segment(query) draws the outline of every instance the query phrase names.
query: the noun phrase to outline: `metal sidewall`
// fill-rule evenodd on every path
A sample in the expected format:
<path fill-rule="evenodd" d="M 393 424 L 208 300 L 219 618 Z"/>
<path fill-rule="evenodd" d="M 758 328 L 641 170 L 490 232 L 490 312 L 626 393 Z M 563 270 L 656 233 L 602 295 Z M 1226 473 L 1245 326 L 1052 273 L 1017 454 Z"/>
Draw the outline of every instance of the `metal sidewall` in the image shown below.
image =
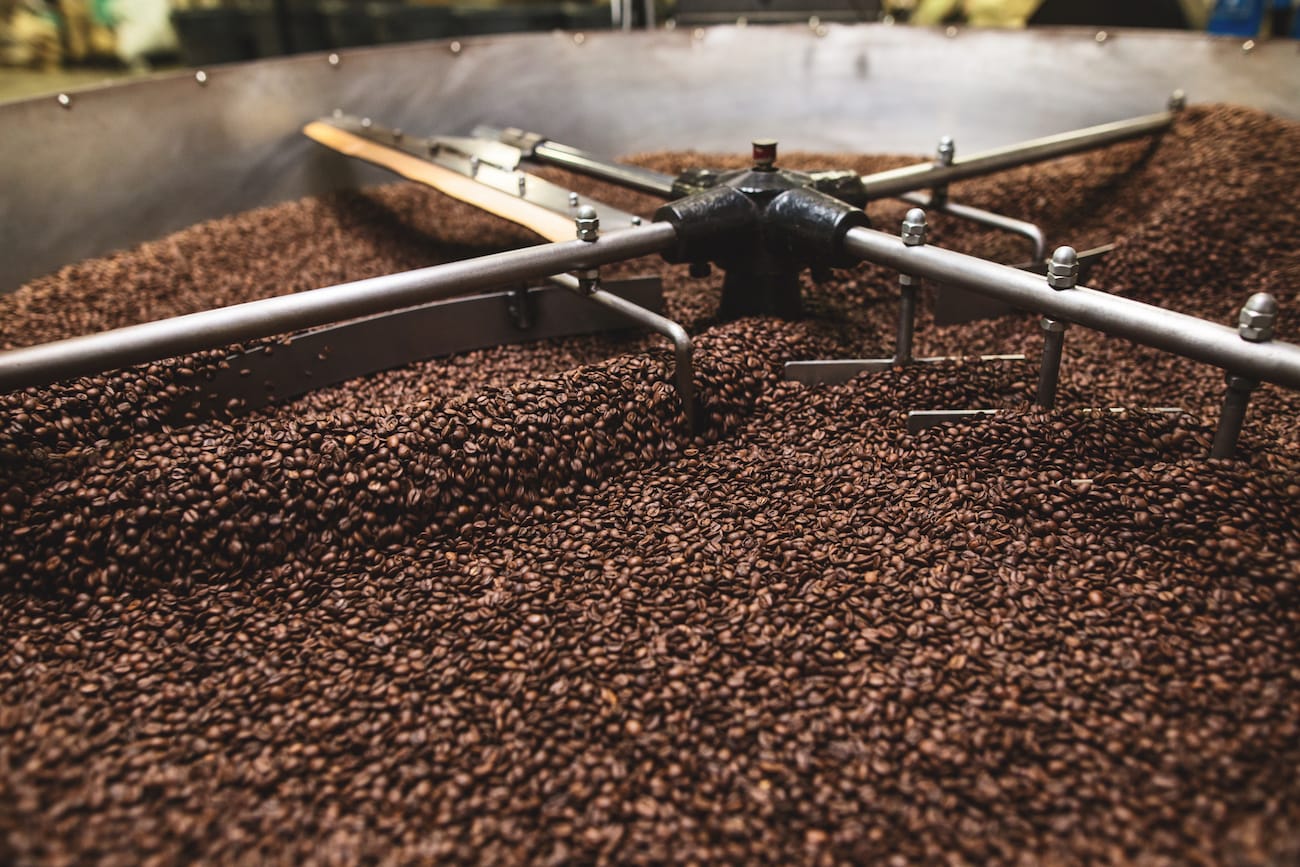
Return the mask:
<path fill-rule="evenodd" d="M 1160 110 L 1170 91 L 1182 87 L 1194 102 L 1230 101 L 1300 118 L 1300 53 L 1292 40 L 1262 43 L 1247 53 L 1240 42 L 1187 33 L 1120 31 L 1099 42 L 1093 30 L 949 31 L 870 25 L 820 27 L 735 27 L 651 32 L 543 33 L 411 44 L 320 54 L 209 68 L 201 84 L 191 72 L 74 92 L 66 108 L 52 97 L 0 105 L 0 293 L 63 265 L 130 246 L 205 219 L 329 190 L 384 181 L 389 176 L 326 151 L 300 135 L 302 125 L 337 108 L 418 133 L 466 131 L 478 123 L 527 127 L 606 156 L 670 148 L 739 152 L 752 136 L 775 136 L 787 147 L 837 151 L 927 153 L 941 133 L 953 134 L 963 152 Z"/>

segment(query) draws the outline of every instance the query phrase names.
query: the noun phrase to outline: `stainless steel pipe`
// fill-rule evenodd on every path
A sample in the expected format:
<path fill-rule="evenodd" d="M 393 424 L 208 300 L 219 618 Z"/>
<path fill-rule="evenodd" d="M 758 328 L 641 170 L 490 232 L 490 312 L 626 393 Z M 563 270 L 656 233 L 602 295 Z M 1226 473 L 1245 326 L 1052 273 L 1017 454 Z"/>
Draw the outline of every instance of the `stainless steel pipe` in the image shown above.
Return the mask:
<path fill-rule="evenodd" d="M 1278 341 L 1255 343 L 1243 339 L 1236 329 L 1178 312 L 1080 286 L 1062 292 L 1051 289 L 1044 278 L 1013 268 L 933 246 L 906 246 L 898 237 L 870 229 L 852 228 L 843 240 L 846 250 L 858 258 L 921 277 L 968 289 L 1022 308 L 1219 367 L 1236 374 L 1300 390 L 1300 346 Z"/>
<path fill-rule="evenodd" d="M 694 343 L 686 329 L 678 323 L 599 287 L 590 292 L 584 291 L 578 278 L 568 274 L 553 275 L 550 280 L 554 283 L 618 313 L 668 338 L 674 346 L 674 377 L 675 385 L 683 404 L 683 409 L 688 425 L 692 432 L 698 432 L 694 380 Z"/>
<path fill-rule="evenodd" d="M 16 390 L 250 340 L 278 335 L 416 305 L 510 283 L 546 277 L 558 272 L 610 263 L 666 250 L 676 242 L 676 232 L 669 223 L 655 223 L 602 235 L 596 242 L 574 241 L 542 245 L 236 305 L 0 353 L 0 392 Z"/>
<path fill-rule="evenodd" d="M 1043 161 L 1161 132 L 1169 127 L 1177 115 L 1173 110 L 1058 134 L 990 150 L 954 160 L 949 166 L 928 162 L 863 176 L 861 181 L 869 199 L 897 196 L 910 191 L 938 186 L 1015 167 Z"/>
<path fill-rule="evenodd" d="M 562 167 L 600 179 L 614 182 L 640 191 L 667 197 L 672 195 L 674 177 L 657 171 L 601 160 L 582 150 L 545 139 L 535 147 L 533 156 L 538 161 Z"/>
<path fill-rule="evenodd" d="M 908 193 L 898 197 L 901 201 L 929 210 L 933 210 L 1025 238 L 1032 244 L 1031 261 L 1041 265 L 1046 255 L 1046 239 L 1041 230 L 1036 224 L 982 209 L 946 200 L 936 207 L 933 197 L 917 193 Z"/>

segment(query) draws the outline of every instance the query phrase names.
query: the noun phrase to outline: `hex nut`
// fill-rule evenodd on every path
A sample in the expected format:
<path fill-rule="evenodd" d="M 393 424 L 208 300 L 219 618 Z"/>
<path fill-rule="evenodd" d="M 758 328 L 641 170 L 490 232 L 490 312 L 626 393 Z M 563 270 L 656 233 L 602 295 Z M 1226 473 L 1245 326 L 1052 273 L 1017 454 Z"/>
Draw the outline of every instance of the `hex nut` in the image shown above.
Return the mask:
<path fill-rule="evenodd" d="M 1248 300 L 1239 313 L 1239 333 L 1242 338 L 1250 342 L 1265 342 L 1272 339 L 1279 307 L 1275 298 L 1268 293 L 1257 293 Z"/>

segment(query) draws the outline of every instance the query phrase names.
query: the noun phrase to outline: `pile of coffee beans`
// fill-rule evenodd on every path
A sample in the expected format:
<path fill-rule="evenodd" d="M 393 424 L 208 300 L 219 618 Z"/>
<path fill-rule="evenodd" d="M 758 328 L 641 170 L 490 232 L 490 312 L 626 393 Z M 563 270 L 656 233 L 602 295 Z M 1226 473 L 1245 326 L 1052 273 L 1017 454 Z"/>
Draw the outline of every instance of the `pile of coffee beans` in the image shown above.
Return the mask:
<path fill-rule="evenodd" d="M 1075 327 L 1069 331 L 1057 412 L 1035 410 L 1037 318 L 1026 314 L 939 330 L 927 309 L 918 321 L 917 354 L 1027 353 L 1026 363 L 941 362 L 863 375 L 841 386 L 804 387 L 780 381 L 785 360 L 890 354 L 898 275 L 866 264 L 806 289 L 807 319 L 713 321 L 719 283 L 646 258 L 607 271 L 663 274 L 670 312 L 696 335 L 703 430 L 687 431 L 662 338 L 623 334 L 548 341 L 419 362 L 255 411 L 169 422 L 228 351 L 210 352 L 0 397 L 0 859 L 12 863 L 306 861 L 1291 864 L 1300 852 L 1300 395 L 1266 385 L 1257 392 L 1236 458 L 1208 461 L 1224 374 Z M 1119 244 L 1089 284 L 1230 324 L 1249 293 L 1270 290 L 1282 304 L 1279 338 L 1298 338 L 1300 127 L 1254 111 L 1192 108 L 1162 137 L 953 186 L 953 198 L 1041 223 L 1053 244 Z M 525 232 L 409 184 L 297 202 L 217 220 L 120 254 L 68 267 L 0 300 L 0 346 L 16 346 L 530 243 Z M 1028 257 L 1022 241 L 933 215 L 932 242 L 1012 263 Z M 998 416 L 907 434 L 907 410 L 996 407 Z M 648 215 L 654 199 L 551 171 L 574 188 Z M 799 154 L 788 164 L 878 170 L 908 159 Z M 637 161 L 669 171 L 702 161 L 694 154 L 651 154 Z M 878 227 L 894 228 L 905 207 L 883 202 L 869 208 Z"/>

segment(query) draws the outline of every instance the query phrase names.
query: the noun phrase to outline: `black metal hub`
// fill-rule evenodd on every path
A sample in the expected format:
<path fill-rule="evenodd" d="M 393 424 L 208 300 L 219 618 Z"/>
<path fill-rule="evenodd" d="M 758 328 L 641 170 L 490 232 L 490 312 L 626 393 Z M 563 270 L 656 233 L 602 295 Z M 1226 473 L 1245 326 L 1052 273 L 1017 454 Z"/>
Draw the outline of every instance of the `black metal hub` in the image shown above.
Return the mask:
<path fill-rule="evenodd" d="M 654 219 L 673 223 L 681 240 L 677 249 L 664 255 L 671 262 L 691 262 L 694 273 L 707 272 L 707 264 L 715 264 L 726 272 L 718 317 L 725 319 L 764 314 L 796 319 L 803 314 L 799 275 L 808 267 L 816 280 L 828 278 L 831 268 L 852 264 L 839 258 L 839 242 L 850 227 L 868 225 L 857 175 L 850 172 L 801 173 L 775 167 L 775 142 L 754 142 L 754 167 L 728 172 L 694 168 L 678 177 L 673 192 L 682 197 L 658 210 Z"/>

